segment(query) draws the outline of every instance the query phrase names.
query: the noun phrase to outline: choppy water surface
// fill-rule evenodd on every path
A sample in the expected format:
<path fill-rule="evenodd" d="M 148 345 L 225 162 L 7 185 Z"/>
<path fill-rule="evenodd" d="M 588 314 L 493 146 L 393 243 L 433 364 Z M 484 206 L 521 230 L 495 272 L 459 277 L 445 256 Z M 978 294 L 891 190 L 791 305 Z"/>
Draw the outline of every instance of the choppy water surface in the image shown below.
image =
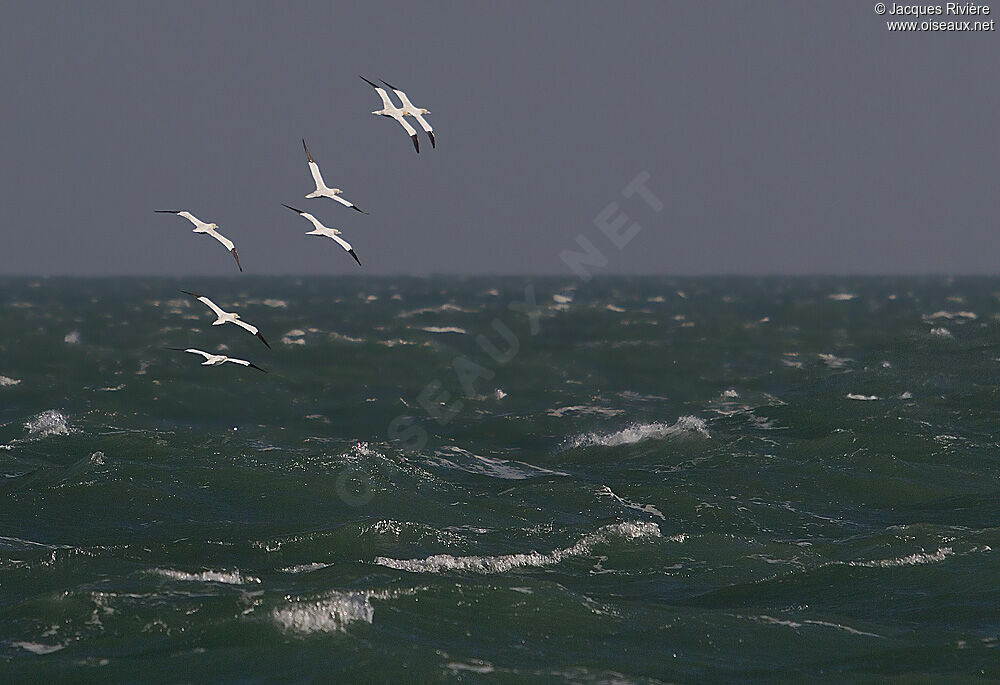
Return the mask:
<path fill-rule="evenodd" d="M 353 681 L 633 682 L 967 675 L 1000 676 L 1000 443 L 1000 281 L 927 279 L 606 279 L 584 284 L 568 279 L 246 279 L 223 280 L 1 280 L 0 313 L 0 670 L 9 678 L 258 681 L 298 678 Z M 233 326 L 211 327 L 211 312 L 177 292 L 180 287 L 205 293 L 260 327 L 274 351 Z M 162 349 L 187 345 L 251 360 L 269 370 L 199 366 L 199 358 Z"/>

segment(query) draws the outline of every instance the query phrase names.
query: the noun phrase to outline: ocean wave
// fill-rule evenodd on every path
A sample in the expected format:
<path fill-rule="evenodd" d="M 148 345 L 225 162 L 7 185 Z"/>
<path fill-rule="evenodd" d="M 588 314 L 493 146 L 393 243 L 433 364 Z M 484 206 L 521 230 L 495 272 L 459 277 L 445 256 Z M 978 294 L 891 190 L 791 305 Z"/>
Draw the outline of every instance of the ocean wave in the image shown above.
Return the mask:
<path fill-rule="evenodd" d="M 649 439 L 660 439 L 674 437 L 686 437 L 698 435 L 707 438 L 711 437 L 708 431 L 706 422 L 697 416 L 680 416 L 674 424 L 657 423 L 636 424 L 614 433 L 606 434 L 600 434 L 593 432 L 579 435 L 569 440 L 566 444 L 566 449 L 596 446 L 613 447 L 632 444 Z"/>
<path fill-rule="evenodd" d="M 969 311 L 950 312 L 945 310 L 941 310 L 930 314 L 925 314 L 922 318 L 926 321 L 938 319 L 942 319 L 953 320 L 957 319 L 962 320 L 973 320 L 977 319 L 977 314 L 973 312 Z"/>
<path fill-rule="evenodd" d="M 449 446 L 435 452 L 435 462 L 439 465 L 481 475 L 510 480 L 519 480 L 546 475 L 566 476 L 566 473 L 551 470 L 523 462 L 477 455 L 456 446 Z M 456 457 L 461 458 L 461 463 L 454 461 Z"/>
<path fill-rule="evenodd" d="M 78 344 L 80 341 L 80 333 L 74 330 L 67 334 L 64 338 L 64 342 L 68 344 Z"/>
<path fill-rule="evenodd" d="M 24 427 L 29 431 L 29 435 L 33 437 L 44 437 L 54 435 L 68 435 L 70 431 L 67 416 L 56 410 L 48 410 L 41 413 L 31 420 L 25 423 Z"/>
<path fill-rule="evenodd" d="M 919 565 L 930 563 L 934 563 L 942 561 L 954 553 L 952 547 L 942 547 L 932 553 L 921 552 L 895 558 L 865 561 L 854 561 L 848 562 L 848 566 L 865 567 L 879 567 L 884 568 Z"/>
<path fill-rule="evenodd" d="M 174 580 L 185 582 L 206 582 L 236 585 L 251 584 L 258 584 L 262 581 L 256 577 L 242 574 L 238 569 L 234 571 L 222 571 L 208 570 L 195 573 L 191 573 L 170 569 L 157 568 L 149 572 L 157 575 Z"/>
<path fill-rule="evenodd" d="M 930 330 L 930 335 L 937 337 L 944 338 L 952 338 L 954 337 L 950 331 L 946 328 L 942 327 L 935 327 Z"/>
<path fill-rule="evenodd" d="M 13 379 L 5 376 L 0 375 L 0 387 L 8 387 L 16 385 L 20 383 L 21 381 L 17 379 Z"/>
<path fill-rule="evenodd" d="M 880 399 L 878 396 L 872 395 L 866 395 L 851 393 L 846 394 L 846 399 L 861 401 L 876 401 Z"/>
<path fill-rule="evenodd" d="M 359 621 L 371 624 L 374 616 L 374 608 L 371 603 L 371 594 L 362 592 L 333 592 L 317 600 L 293 601 L 284 606 L 274 609 L 271 613 L 271 618 L 283 631 L 303 634 L 343 632 L 348 624 Z"/>
<path fill-rule="evenodd" d="M 595 546 L 608 543 L 615 539 L 630 541 L 663 537 L 659 528 L 654 522 L 632 521 L 602 527 L 595 532 L 586 535 L 569 547 L 556 549 L 547 553 L 532 552 L 493 556 L 456 556 L 445 554 L 434 555 L 421 559 L 401 560 L 378 556 L 373 563 L 395 569 L 415 573 L 430 573 L 435 574 L 451 571 L 491 574 L 503 573 L 516 568 L 551 566 L 569 558 L 587 555 Z"/>
<path fill-rule="evenodd" d="M 575 413 L 583 415 L 599 415 L 609 417 L 615 416 L 624 413 L 624 410 L 610 409 L 602 407 L 587 405 L 575 405 L 571 406 L 560 407 L 556 409 L 549 409 L 546 413 L 551 416 L 557 417 L 561 417 L 568 413 Z"/>
<path fill-rule="evenodd" d="M 427 327 L 421 327 L 419 330 L 431 333 L 446 333 L 467 334 L 466 330 L 459 327 L 450 326 L 444 327 L 431 326 Z"/>
<path fill-rule="evenodd" d="M 658 509 L 651 505 L 645 505 L 637 503 L 621 497 L 612 491 L 610 487 L 606 486 L 602 486 L 602 488 L 596 493 L 600 496 L 610 497 L 626 507 L 632 509 L 656 516 L 665 521 L 665 516 Z"/>

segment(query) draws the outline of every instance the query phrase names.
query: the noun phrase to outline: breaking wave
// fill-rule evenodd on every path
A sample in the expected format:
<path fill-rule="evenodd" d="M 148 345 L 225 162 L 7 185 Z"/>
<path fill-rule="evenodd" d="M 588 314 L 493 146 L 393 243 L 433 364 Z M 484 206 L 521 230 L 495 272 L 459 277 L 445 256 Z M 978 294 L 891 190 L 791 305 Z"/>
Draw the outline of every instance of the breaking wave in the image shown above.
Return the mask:
<path fill-rule="evenodd" d="M 596 446 L 613 447 L 632 444 L 645 440 L 699 435 L 706 438 L 710 438 L 706 422 L 701 418 L 689 415 L 680 417 L 674 424 L 659 423 L 635 424 L 617 432 L 606 434 L 601 434 L 593 432 L 579 435 L 569 440 L 565 445 L 565 449 Z"/>
<path fill-rule="evenodd" d="M 53 410 L 47 410 L 38 415 L 33 419 L 25 423 L 25 428 L 29 431 L 29 435 L 33 437 L 44 437 L 52 435 L 67 435 L 70 433 L 67 417 L 59 411 Z"/>
<path fill-rule="evenodd" d="M 422 559 L 401 560 L 378 556 L 374 563 L 391 568 L 416 573 L 440 573 L 450 571 L 460 571 L 483 574 L 503 573 L 515 568 L 532 567 L 543 567 L 556 564 L 568 558 L 586 555 L 597 545 L 607 543 L 616 538 L 623 538 L 628 541 L 647 538 L 662 538 L 660 528 L 654 523 L 633 521 L 606 526 L 593 533 L 586 535 L 569 547 L 557 549 L 547 553 L 532 552 L 493 556 L 470 556 L 458 557 L 446 554 L 435 555 Z"/>

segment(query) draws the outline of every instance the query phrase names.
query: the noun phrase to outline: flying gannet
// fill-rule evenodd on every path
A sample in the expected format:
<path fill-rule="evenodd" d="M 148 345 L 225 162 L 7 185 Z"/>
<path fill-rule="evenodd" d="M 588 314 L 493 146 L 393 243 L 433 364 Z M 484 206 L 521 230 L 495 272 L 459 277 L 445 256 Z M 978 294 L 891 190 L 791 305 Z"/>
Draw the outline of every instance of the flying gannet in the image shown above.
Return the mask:
<path fill-rule="evenodd" d="M 229 362 L 243 366 L 253 368 L 265 373 L 266 370 L 248 361 L 239 359 L 232 358 L 222 355 L 213 354 L 193 348 L 171 348 L 166 349 L 177 351 L 181 351 L 194 354 L 202 355 L 205 359 L 202 365 L 216 366 Z"/>
<path fill-rule="evenodd" d="M 362 213 L 368 214 L 352 203 L 340 197 L 342 191 L 338 188 L 331 188 L 327 186 L 324 181 L 318 165 L 313 158 L 303 138 L 303 146 L 307 156 L 309 169 L 316 185 L 316 189 L 304 197 L 311 199 L 312 198 L 326 197 L 334 200 L 346 206 Z"/>
<path fill-rule="evenodd" d="M 216 321 L 211 325 L 215 326 L 222 325 L 226 323 L 232 323 L 248 331 L 254 335 L 270 349 L 270 345 L 268 343 L 256 327 L 241 320 L 239 314 L 226 312 L 219 307 L 209 298 L 205 296 L 187 291 L 181 289 L 181 292 L 190 296 L 201 302 L 207 306 L 214 312 L 217 317 Z"/>
<path fill-rule="evenodd" d="M 396 94 L 403 106 L 402 108 L 404 116 L 411 116 L 415 118 L 422 128 L 428 135 L 433 149 L 435 146 L 435 139 L 432 126 L 424 119 L 423 115 L 432 113 L 424 108 L 418 108 L 414 106 L 403 91 L 382 80 L 382 82 Z"/>
<path fill-rule="evenodd" d="M 339 237 L 342 231 L 325 226 L 311 214 L 284 204 L 282 205 L 289 209 L 301 215 L 313 224 L 314 230 L 307 232 L 307 235 L 317 235 L 329 237 L 335 241 L 349 253 L 360 266 L 361 262 L 350 244 L 346 241 Z"/>
<path fill-rule="evenodd" d="M 217 240 L 227 248 L 233 256 L 241 272 L 243 271 L 237 251 L 233 242 L 217 232 L 218 226 L 216 223 L 207 223 L 200 220 L 187 211 L 169 210 L 153 210 L 157 213 L 166 213 L 175 214 L 189 220 L 195 227 L 192 232 L 199 233 L 203 233 L 211 236 Z"/>
<path fill-rule="evenodd" d="M 373 87 L 380 96 L 383 103 L 383 109 L 371 112 L 374 115 L 386 116 L 394 119 L 400 124 L 411 138 L 417 153 L 419 153 L 419 142 L 416 131 L 404 118 L 406 111 L 405 109 L 396 107 L 391 101 L 386 91 L 361 75 L 361 77 L 364 81 Z"/>

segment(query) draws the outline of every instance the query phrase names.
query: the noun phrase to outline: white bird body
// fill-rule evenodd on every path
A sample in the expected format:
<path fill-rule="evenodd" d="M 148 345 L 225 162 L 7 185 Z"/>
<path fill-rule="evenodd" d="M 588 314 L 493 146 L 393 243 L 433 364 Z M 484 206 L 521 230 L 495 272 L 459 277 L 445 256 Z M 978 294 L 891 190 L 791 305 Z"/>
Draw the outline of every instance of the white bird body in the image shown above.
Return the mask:
<path fill-rule="evenodd" d="M 318 165 L 314 160 L 304 140 L 303 141 L 304 149 L 307 155 L 309 169 L 315 184 L 315 190 L 304 197 L 310 199 L 324 197 L 334 200 L 345 206 L 346 206 L 362 213 L 366 213 L 354 204 L 341 197 L 342 191 L 338 188 L 332 188 L 326 185 Z"/>
<path fill-rule="evenodd" d="M 238 313 L 225 312 L 208 297 L 187 291 L 180 291 L 198 300 L 210 308 L 215 314 L 217 318 L 211 325 L 218 326 L 227 323 L 232 323 L 246 330 L 257 337 L 270 349 L 270 346 L 256 327 L 241 320 Z"/>
<path fill-rule="evenodd" d="M 287 205 L 282 205 L 291 210 L 299 214 L 308 220 L 315 227 L 305 235 L 316 235 L 330 238 L 336 242 L 346 251 L 361 265 L 360 260 L 350 244 L 345 240 L 339 237 L 343 233 L 335 228 L 328 227 L 322 224 L 315 216 L 311 214 Z"/>
<path fill-rule="evenodd" d="M 403 105 L 401 109 L 403 116 L 412 116 L 420 125 L 423 130 L 427 133 L 433 147 L 436 147 L 435 139 L 432 126 L 426 120 L 423 115 L 430 114 L 430 111 L 424 108 L 418 108 L 412 104 L 405 92 L 383 81 L 386 86 L 393 90 Z"/>
<path fill-rule="evenodd" d="M 233 242 L 221 234 L 216 230 L 220 227 L 215 223 L 208 223 L 200 220 L 188 211 L 170 210 L 154 210 L 158 213 L 166 213 L 175 214 L 184 218 L 191 222 L 194 226 L 193 232 L 210 235 L 224 246 L 233 256 L 241 272 L 242 268 L 237 251 Z"/>
<path fill-rule="evenodd" d="M 193 348 L 167 348 L 167 349 L 201 355 L 205 360 L 200 364 L 207 366 L 217 366 L 228 362 L 247 367 L 253 368 L 266 373 L 266 370 L 246 360 L 233 358 L 223 355 L 214 354 Z"/>
<path fill-rule="evenodd" d="M 392 118 L 400 124 L 410 137 L 413 143 L 417 153 L 419 153 L 419 142 L 416 131 L 405 119 L 406 110 L 395 106 L 384 89 L 376 85 L 362 76 L 361 78 L 374 88 L 381 98 L 383 104 L 383 108 L 372 112 L 373 115 L 386 116 Z"/>

